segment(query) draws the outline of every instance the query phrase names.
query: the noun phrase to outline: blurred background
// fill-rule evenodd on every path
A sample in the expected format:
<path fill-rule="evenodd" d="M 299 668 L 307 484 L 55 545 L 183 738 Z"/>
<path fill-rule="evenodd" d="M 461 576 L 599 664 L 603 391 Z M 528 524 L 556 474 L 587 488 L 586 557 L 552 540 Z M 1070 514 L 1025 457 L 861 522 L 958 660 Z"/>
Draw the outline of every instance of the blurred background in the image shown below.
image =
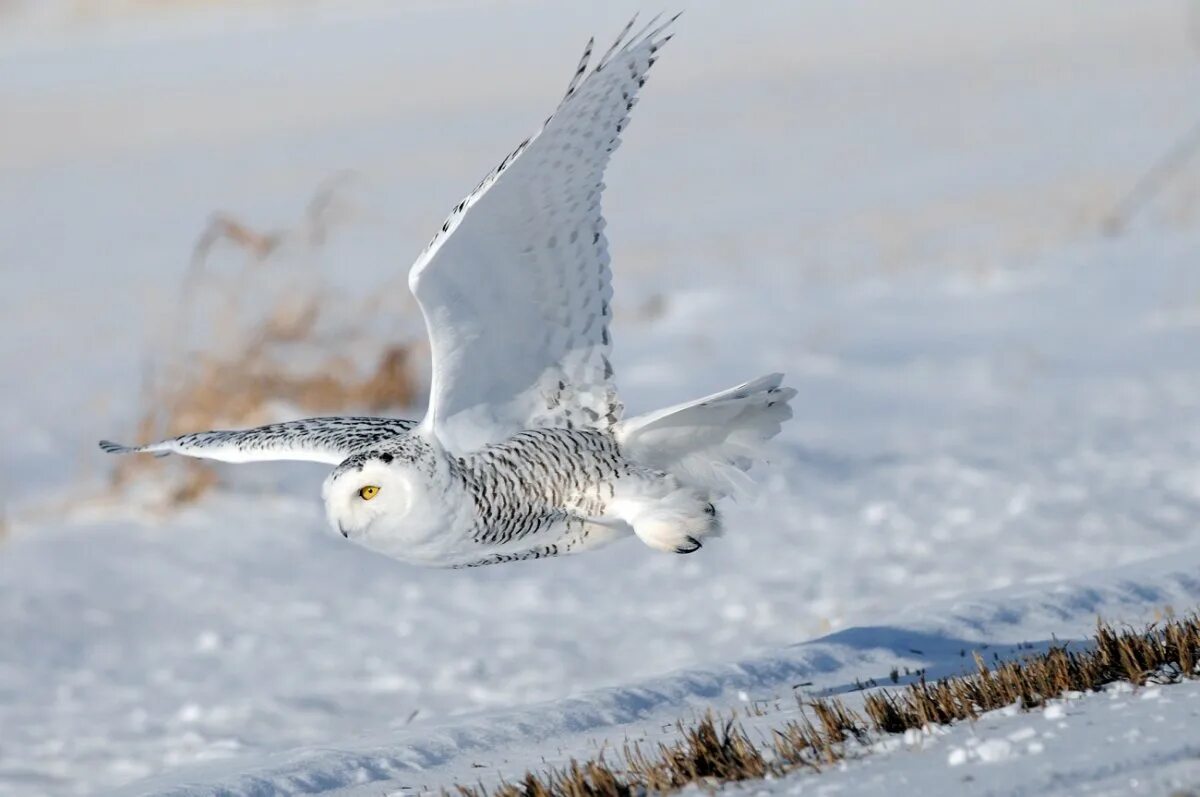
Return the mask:
<path fill-rule="evenodd" d="M 318 498 L 324 466 L 269 464 L 227 469 L 105 458 L 94 443 L 348 411 L 420 417 L 429 373 L 421 321 L 406 291 L 407 268 L 451 207 L 555 106 L 588 35 L 607 42 L 639 3 L 490 2 L 0 0 L 0 727 L 0 794 L 90 793 L 193 763 L 324 744 L 465 712 L 553 698 L 697 664 L 732 660 L 849 625 L 874 624 L 903 606 L 1015 584 L 1049 581 L 1195 545 L 1200 514 L 1200 162 L 1193 159 L 1200 67 L 1195 5 L 1167 0 L 966 4 L 950 0 L 688 3 L 608 171 L 605 205 L 615 276 L 615 369 L 630 412 L 652 409 L 780 369 L 801 395 L 756 495 L 728 508 L 728 534 L 695 557 L 659 556 L 631 542 L 582 557 L 461 572 L 416 571 L 328 535 Z"/>

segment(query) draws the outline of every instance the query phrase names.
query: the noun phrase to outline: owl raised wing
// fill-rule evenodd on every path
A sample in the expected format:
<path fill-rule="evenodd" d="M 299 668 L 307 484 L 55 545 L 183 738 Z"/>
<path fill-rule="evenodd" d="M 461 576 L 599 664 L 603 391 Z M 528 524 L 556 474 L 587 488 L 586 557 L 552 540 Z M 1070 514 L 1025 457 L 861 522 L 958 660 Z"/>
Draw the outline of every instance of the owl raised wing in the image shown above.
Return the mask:
<path fill-rule="evenodd" d="M 611 278 L 601 205 L 604 172 L 660 47 L 671 38 L 663 32 L 674 18 L 661 26 L 650 25 L 631 36 L 632 20 L 592 70 L 588 70 L 593 44 L 589 42 L 559 106 L 537 133 L 520 144 L 454 209 L 410 271 L 409 284 L 424 314 L 432 353 L 432 381 L 428 412 L 419 430 L 457 453 L 501 440 L 523 429 L 541 427 L 610 428 L 623 412 L 614 387 L 610 362 Z"/>

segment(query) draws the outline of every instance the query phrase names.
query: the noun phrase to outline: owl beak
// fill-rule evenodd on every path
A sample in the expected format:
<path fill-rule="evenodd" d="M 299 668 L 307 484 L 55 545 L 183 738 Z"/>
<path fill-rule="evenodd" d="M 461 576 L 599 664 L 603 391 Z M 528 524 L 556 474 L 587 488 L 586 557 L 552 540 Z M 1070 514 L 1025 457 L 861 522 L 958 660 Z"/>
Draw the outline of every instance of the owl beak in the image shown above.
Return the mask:
<path fill-rule="evenodd" d="M 338 528 L 341 534 L 344 538 L 348 539 L 349 533 L 347 529 L 339 523 Z"/>

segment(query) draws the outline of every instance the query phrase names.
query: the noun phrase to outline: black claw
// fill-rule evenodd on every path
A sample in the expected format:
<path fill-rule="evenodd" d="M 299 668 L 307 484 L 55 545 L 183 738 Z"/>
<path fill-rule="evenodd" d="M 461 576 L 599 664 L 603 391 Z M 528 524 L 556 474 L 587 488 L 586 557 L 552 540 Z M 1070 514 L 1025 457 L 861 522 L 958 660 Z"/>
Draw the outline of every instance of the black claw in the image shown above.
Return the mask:
<path fill-rule="evenodd" d="M 679 546 L 674 551 L 679 554 L 688 554 L 699 550 L 702 546 L 700 541 L 690 536 L 685 537 L 686 543 L 687 544 Z"/>
<path fill-rule="evenodd" d="M 712 503 L 708 503 L 705 507 L 704 512 L 711 516 L 716 516 L 716 511 L 715 507 Z"/>

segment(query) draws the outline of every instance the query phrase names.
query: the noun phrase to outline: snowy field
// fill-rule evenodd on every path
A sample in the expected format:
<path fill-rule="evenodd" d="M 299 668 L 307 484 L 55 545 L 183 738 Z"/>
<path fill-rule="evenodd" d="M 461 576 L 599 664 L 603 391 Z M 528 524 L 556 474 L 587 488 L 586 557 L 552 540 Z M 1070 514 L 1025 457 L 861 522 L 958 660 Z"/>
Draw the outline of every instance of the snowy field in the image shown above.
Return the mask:
<path fill-rule="evenodd" d="M 322 466 L 246 466 L 204 501 L 165 518 L 97 499 L 109 465 L 94 441 L 131 434 L 146 354 L 171 316 L 192 245 L 210 213 L 222 208 L 265 228 L 291 225 L 320 181 L 353 169 L 361 208 L 317 255 L 330 280 L 347 295 L 402 290 L 408 265 L 455 202 L 554 107 L 588 35 L 613 36 L 637 4 L 516 2 L 258 5 L 237 15 L 137 16 L 93 27 L 0 15 L 0 507 L 7 531 L 0 541 L 0 794 L 329 791 L 378 794 L 490 777 L 651 733 L 702 706 L 790 695 L 793 683 L 834 690 L 904 665 L 954 671 L 967 644 L 1013 645 L 1087 633 L 1096 616 L 1133 623 L 1200 605 L 1200 164 L 1193 164 L 1118 237 L 1101 233 L 1104 215 L 1199 114 L 1200 60 L 1186 3 L 1098 0 L 1085 4 L 920 2 L 688 4 L 609 172 L 606 205 L 615 276 L 615 369 L 630 411 L 648 410 L 779 369 L 801 393 L 757 496 L 727 508 L 728 534 L 692 557 L 660 556 L 631 541 L 586 556 L 462 572 L 411 570 L 328 534 L 318 498 Z M 891 781 L 938 793 L 1126 792 L 1200 786 L 1199 692 L 1187 684 L 1147 697 L 1116 692 L 1069 702 L 1062 718 L 995 716 L 822 775 L 772 784 L 789 792 L 887 793 Z M 416 319 L 398 314 L 396 335 L 412 334 Z"/>

